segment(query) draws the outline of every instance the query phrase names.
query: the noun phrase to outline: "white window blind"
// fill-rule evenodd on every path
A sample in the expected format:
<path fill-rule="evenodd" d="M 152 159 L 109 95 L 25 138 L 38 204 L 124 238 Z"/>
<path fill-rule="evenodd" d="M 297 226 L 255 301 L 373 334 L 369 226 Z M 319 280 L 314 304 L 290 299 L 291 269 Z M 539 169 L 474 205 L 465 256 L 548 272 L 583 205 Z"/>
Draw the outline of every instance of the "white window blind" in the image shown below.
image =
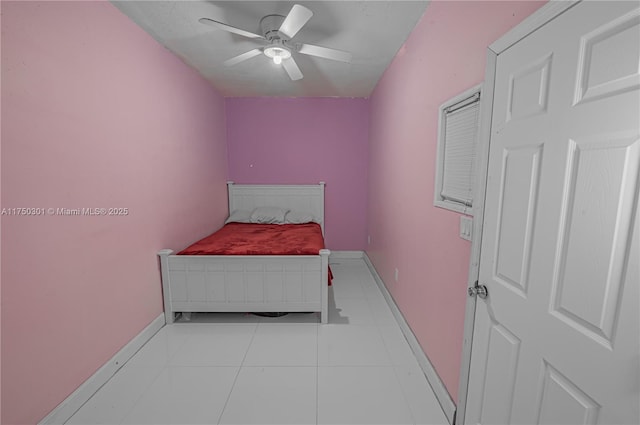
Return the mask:
<path fill-rule="evenodd" d="M 466 214 L 472 214 L 473 193 L 475 177 L 475 152 L 479 127 L 480 101 L 482 84 L 480 84 L 467 90 L 443 103 L 439 109 L 438 146 L 435 181 L 434 200 L 435 206 Z"/>
<path fill-rule="evenodd" d="M 440 195 L 442 199 L 462 204 L 468 207 L 472 205 L 472 198 L 474 175 L 475 150 L 480 106 L 480 93 L 478 92 L 471 96 L 444 109 L 444 138 L 440 142 L 444 142 L 444 155 L 442 165 L 442 184 Z"/>

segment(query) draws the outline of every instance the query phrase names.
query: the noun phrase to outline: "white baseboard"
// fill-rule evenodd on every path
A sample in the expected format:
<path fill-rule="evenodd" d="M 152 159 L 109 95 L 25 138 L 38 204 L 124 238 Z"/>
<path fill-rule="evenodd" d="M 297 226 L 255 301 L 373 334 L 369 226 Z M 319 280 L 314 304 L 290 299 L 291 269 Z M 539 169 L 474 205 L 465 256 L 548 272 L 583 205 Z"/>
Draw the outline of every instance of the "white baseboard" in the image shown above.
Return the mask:
<path fill-rule="evenodd" d="M 386 286 L 365 252 L 362 257 L 366 263 L 389 306 L 398 324 L 409 344 L 437 399 L 450 424 L 454 424 L 456 406 L 454 402 L 432 364 L 422 349 L 419 343 L 386 287 Z"/>
<path fill-rule="evenodd" d="M 152 337 L 165 325 L 165 318 L 163 312 L 135 337 L 120 350 L 106 363 L 82 384 L 70 395 L 37 424 L 39 425 L 64 424 L 85 403 Z"/>
<path fill-rule="evenodd" d="M 330 263 L 338 261 L 342 259 L 363 259 L 364 251 L 335 251 L 331 250 L 330 258 L 329 259 Z"/>

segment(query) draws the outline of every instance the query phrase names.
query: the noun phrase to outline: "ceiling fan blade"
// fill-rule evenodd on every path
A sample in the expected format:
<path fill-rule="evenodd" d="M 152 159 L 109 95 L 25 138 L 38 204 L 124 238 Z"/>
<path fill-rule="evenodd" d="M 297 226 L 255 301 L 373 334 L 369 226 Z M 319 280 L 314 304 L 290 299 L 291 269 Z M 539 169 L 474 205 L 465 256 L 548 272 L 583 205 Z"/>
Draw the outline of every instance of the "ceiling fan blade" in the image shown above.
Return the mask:
<path fill-rule="evenodd" d="M 294 81 L 302 79 L 303 75 L 293 58 L 292 57 L 282 61 L 282 65 L 285 69 L 290 78 Z"/>
<path fill-rule="evenodd" d="M 303 54 L 315 56 L 332 60 L 350 63 L 352 59 L 352 54 L 348 52 L 343 51 L 309 44 L 300 44 L 298 50 L 298 52 Z"/>
<path fill-rule="evenodd" d="M 243 36 L 249 38 L 254 38 L 264 39 L 264 37 L 260 35 L 243 30 L 220 22 L 207 18 L 200 18 L 199 22 L 203 24 L 213 26 L 226 31 Z"/>
<path fill-rule="evenodd" d="M 307 8 L 301 5 L 295 4 L 292 8 L 279 29 L 280 32 L 284 34 L 290 39 L 294 37 L 298 32 L 309 20 L 313 16 L 313 12 Z"/>
<path fill-rule="evenodd" d="M 253 57 L 261 54 L 263 52 L 259 49 L 254 49 L 249 51 L 229 59 L 224 62 L 225 67 L 226 66 L 232 66 L 249 59 Z"/>

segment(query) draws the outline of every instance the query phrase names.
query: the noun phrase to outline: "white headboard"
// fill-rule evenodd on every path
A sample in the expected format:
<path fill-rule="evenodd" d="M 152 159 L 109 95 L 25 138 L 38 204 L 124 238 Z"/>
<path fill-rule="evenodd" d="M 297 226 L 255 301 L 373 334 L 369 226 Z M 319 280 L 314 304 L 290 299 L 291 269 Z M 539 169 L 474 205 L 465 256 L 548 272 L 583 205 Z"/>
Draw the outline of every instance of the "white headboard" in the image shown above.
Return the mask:
<path fill-rule="evenodd" d="M 257 207 L 262 206 L 274 206 L 287 209 L 311 213 L 319 219 L 322 230 L 324 235 L 324 195 L 325 183 L 321 182 L 317 185 L 239 185 L 232 182 L 228 182 L 229 210 L 230 213 L 236 210 L 252 210 Z"/>

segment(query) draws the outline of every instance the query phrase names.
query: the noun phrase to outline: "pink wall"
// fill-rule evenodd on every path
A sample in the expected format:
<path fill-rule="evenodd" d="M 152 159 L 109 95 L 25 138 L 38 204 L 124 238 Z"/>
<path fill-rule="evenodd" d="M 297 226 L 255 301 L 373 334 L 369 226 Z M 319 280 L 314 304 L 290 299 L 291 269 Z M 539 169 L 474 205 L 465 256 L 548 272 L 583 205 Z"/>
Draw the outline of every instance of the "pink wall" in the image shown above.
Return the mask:
<path fill-rule="evenodd" d="M 36 216 L 2 216 L 2 424 L 32 424 L 40 420 L 162 312 L 161 286 L 156 251 L 162 248 L 181 248 L 219 227 L 227 211 L 225 182 L 227 178 L 224 100 L 201 77 L 156 42 L 108 2 L 2 2 L 2 207 L 80 208 L 85 207 L 128 207 L 127 217 Z"/>
<path fill-rule="evenodd" d="M 433 206 L 435 163 L 437 140 L 438 108 L 445 100 L 481 82 L 484 77 L 486 47 L 527 16 L 545 3 L 541 2 L 469 2 L 433 1 L 377 86 L 371 99 L 369 177 L 369 230 L 372 240 L 367 252 L 452 397 L 457 399 L 467 281 L 470 252 L 470 243 L 459 238 L 459 214 Z M 399 270 L 399 282 L 393 281 L 396 266 Z"/>
<path fill-rule="evenodd" d="M 2 394 L 3 396 L 2 389 L 2 344 L 1 340 L 2 340 L 1 336 L 2 330 L 2 321 L 1 319 L 2 315 L 2 311 L 0 307 L 0 424 L 2 421 Z M 1 273 L 1 265 L 0 267 L 0 306 L 2 305 L 2 299 L 1 295 L 2 291 Z M 0 264 L 2 260 L 1 257 L 1 245 L 0 248 Z M 0 241 L 1 239 L 1 230 L 0 232 Z"/>
<path fill-rule="evenodd" d="M 1 336 L 2 332 L 2 312 L 1 308 L 2 304 L 2 234 L 2 230 L 1 222 L 2 218 L 0 215 L 0 423 L 2 423 L 2 340 Z M 2 193 L 2 179 L 1 154 L 0 157 L 0 200 Z M 2 29 L 2 3 L 0 0 L 0 34 L 3 34 Z M 0 129 L 2 129 L 2 114 L 1 112 L 2 110 L 1 106 L 2 102 L 0 98 Z M 0 154 L 1 152 L 2 138 L 0 133 Z M 0 66 L 2 62 L 2 59 L 0 59 Z M 1 83 L 0 86 L 1 89 Z"/>
<path fill-rule="evenodd" d="M 366 211 L 369 108 L 369 101 L 365 99 L 321 98 L 228 98 L 226 102 L 229 178 L 238 183 L 280 184 L 315 184 L 322 180 L 327 183 L 325 196 L 326 242 L 328 248 L 336 250 L 363 250 L 366 245 L 367 215 Z"/>

